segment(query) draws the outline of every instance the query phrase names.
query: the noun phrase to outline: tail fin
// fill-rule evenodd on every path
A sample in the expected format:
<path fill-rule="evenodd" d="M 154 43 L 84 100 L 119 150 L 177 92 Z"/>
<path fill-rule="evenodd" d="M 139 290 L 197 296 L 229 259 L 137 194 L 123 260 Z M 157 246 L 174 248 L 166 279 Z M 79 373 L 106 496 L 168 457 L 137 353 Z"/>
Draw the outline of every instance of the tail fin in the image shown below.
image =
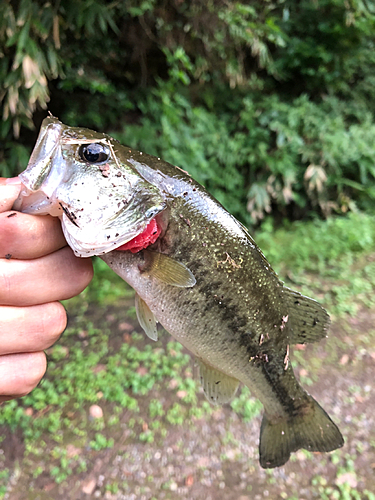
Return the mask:
<path fill-rule="evenodd" d="M 284 465 L 288 460 L 291 453 L 296 451 L 301 448 L 311 451 L 328 452 L 339 448 L 344 444 L 344 440 L 338 428 L 326 413 L 315 400 L 311 396 L 311 403 L 303 414 L 283 420 L 273 424 L 264 416 L 261 426 L 259 450 L 260 454 L 260 464 L 262 468 L 272 468 Z"/>

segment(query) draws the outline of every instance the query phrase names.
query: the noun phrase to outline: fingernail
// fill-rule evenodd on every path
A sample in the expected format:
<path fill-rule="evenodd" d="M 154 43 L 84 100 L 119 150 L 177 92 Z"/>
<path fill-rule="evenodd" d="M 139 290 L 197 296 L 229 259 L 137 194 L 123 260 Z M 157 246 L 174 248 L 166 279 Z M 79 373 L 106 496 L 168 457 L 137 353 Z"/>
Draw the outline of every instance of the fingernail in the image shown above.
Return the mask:
<path fill-rule="evenodd" d="M 6 178 L 5 180 L 5 184 L 10 185 L 22 184 L 21 183 L 21 181 L 18 176 L 16 177 L 10 178 Z"/>

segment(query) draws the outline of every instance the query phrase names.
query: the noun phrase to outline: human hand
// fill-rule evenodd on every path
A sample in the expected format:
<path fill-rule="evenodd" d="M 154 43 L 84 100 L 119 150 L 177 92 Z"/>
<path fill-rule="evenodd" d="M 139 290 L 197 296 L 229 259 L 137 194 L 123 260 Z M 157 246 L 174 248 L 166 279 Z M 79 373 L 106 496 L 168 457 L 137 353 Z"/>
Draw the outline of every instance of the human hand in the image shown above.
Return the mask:
<path fill-rule="evenodd" d="M 40 381 L 46 371 L 46 357 L 43 351 L 55 343 L 65 329 L 67 320 L 65 309 L 58 301 L 70 298 L 80 293 L 92 279 L 93 273 L 91 259 L 78 259 L 66 244 L 58 218 L 47 216 L 35 216 L 16 212 L 11 209 L 21 187 L 16 179 L 7 180 L 0 177 L 0 402 L 25 395 L 31 391 Z"/>

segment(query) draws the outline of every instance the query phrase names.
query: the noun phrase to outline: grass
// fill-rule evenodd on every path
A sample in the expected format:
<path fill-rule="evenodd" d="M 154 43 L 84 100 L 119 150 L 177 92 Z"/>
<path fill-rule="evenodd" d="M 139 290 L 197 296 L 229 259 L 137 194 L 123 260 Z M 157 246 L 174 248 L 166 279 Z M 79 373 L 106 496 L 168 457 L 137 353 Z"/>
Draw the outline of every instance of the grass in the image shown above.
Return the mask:
<path fill-rule="evenodd" d="M 375 296 L 373 292 L 375 284 L 375 218 L 369 214 L 351 212 L 345 217 L 329 219 L 325 221 L 286 223 L 285 227 L 275 230 L 271 220 L 266 221 L 256 239 L 258 244 L 274 268 L 290 287 L 299 287 L 300 291 L 321 301 L 334 317 L 341 317 L 346 314 L 355 315 L 362 306 L 370 308 L 375 306 Z"/>
<path fill-rule="evenodd" d="M 177 343 L 164 334 L 158 342 L 152 344 L 128 325 L 135 324 L 132 303 L 133 291 L 107 268 L 98 258 L 95 262 L 95 277 L 89 288 L 78 297 L 64 303 L 72 320 L 61 341 L 48 351 L 48 372 L 39 387 L 23 399 L 10 401 L 1 406 L 0 425 L 4 432 L 8 429 L 23 435 L 24 453 L 19 459 L 33 481 L 43 476 L 59 484 L 67 480 L 71 475 L 87 471 L 89 458 L 94 454 L 113 447 L 126 438 L 144 444 L 162 442 L 171 426 L 193 425 L 199 419 L 209 419 L 214 409 L 201 397 L 190 358 Z M 351 213 L 347 217 L 314 222 L 289 224 L 283 228 L 275 230 L 269 220 L 256 236 L 257 242 L 275 269 L 288 284 L 319 300 L 339 319 L 356 314 L 361 308 L 375 306 L 375 219 L 368 215 Z M 314 477 L 311 484 L 323 499 L 375 500 L 375 496 L 368 491 L 358 489 L 344 480 L 355 475 L 353 456 L 343 460 L 333 453 L 332 460 L 336 469 L 337 478 L 334 485 L 325 484 L 322 476 Z M 251 398 L 248 388 L 244 388 L 231 404 L 232 411 L 248 422 L 261 412 L 260 402 Z M 0 498 L 4 497 L 12 472 L 0 454 Z M 104 415 L 98 418 L 90 416 L 91 405 L 99 405 Z M 303 352 L 295 351 L 296 365 L 304 366 Z M 117 492 L 119 485 L 115 480 L 105 486 L 109 492 Z M 354 397 L 362 388 L 353 386 L 348 389 L 348 397 Z M 314 378 L 307 374 L 300 378 L 305 385 L 313 384 Z M 315 373 L 321 368 L 323 361 L 317 358 L 312 360 Z M 341 347 L 338 340 L 331 360 L 336 359 Z M 125 333 L 118 328 L 122 321 L 129 321 Z M 368 347 L 368 336 L 363 341 L 364 350 Z"/>

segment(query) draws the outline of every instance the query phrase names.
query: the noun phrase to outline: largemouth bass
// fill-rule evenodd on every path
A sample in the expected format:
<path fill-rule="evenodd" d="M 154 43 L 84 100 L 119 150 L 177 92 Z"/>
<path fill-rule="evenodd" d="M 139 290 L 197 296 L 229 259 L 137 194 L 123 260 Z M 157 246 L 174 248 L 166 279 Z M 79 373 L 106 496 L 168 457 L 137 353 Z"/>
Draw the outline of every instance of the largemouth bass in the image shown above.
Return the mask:
<path fill-rule="evenodd" d="M 53 117 L 45 118 L 27 169 L 20 176 L 23 186 L 14 208 L 32 214 L 49 214 L 60 217 L 67 242 L 79 257 L 98 255 L 136 291 L 136 308 L 139 321 L 146 334 L 153 340 L 157 339 L 157 322 L 196 356 L 199 364 L 201 381 L 208 400 L 216 404 L 227 403 L 233 398 L 241 381 L 264 406 L 259 445 L 260 465 L 264 468 L 278 467 L 287 462 L 291 453 L 301 448 L 313 451 L 328 452 L 343 446 L 343 438 L 336 425 L 319 405 L 297 382 L 289 358 L 291 345 L 318 341 L 326 336 L 330 321 L 327 313 L 316 301 L 288 288 L 282 283 L 245 227 L 232 216 L 201 186 L 182 170 L 157 158 L 124 147 L 109 136 L 86 129 L 66 126 Z"/>

